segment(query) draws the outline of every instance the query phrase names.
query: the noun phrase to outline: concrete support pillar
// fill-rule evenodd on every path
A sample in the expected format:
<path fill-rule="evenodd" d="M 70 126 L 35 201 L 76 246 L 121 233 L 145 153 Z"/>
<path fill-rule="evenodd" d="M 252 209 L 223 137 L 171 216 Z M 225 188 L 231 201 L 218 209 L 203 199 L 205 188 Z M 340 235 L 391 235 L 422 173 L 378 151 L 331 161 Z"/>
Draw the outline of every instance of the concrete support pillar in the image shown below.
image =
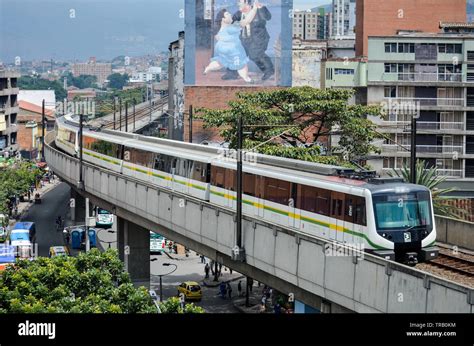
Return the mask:
<path fill-rule="evenodd" d="M 124 219 L 117 217 L 117 229 L 118 233 L 117 237 L 119 254 L 120 259 L 124 262 L 126 270 L 129 272 L 132 282 L 137 286 L 145 286 L 149 289 L 150 277 L 150 239 L 149 230 L 141 227 Z"/>
<path fill-rule="evenodd" d="M 81 221 L 85 219 L 85 198 L 83 197 L 73 189 L 71 189 L 70 196 L 70 198 L 74 200 L 73 204 L 72 205 L 70 200 L 71 216 L 71 221 L 76 221 L 80 223 L 81 223 Z M 73 205 L 74 207 L 71 206 Z"/>

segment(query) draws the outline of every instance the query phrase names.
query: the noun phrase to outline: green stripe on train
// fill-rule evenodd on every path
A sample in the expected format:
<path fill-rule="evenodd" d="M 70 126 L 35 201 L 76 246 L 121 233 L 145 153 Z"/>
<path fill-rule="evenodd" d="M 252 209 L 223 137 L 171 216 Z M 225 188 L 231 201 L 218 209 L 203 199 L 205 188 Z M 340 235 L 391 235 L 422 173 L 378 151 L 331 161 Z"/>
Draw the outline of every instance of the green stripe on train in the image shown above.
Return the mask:
<path fill-rule="evenodd" d="M 352 231 L 346 228 L 343 228 L 343 232 L 365 239 L 373 248 L 378 249 L 387 249 L 372 242 L 365 234 L 358 232 Z M 301 215 L 300 218 L 304 221 L 320 226 L 330 229 L 330 224 L 310 218 Z M 278 209 L 267 206 L 264 206 L 264 209 L 267 210 L 278 213 L 279 214 L 284 215 L 289 217 L 289 213 Z M 225 193 L 223 193 L 211 190 L 211 193 L 217 195 L 221 197 L 228 198 Z M 255 206 L 255 203 L 247 200 L 243 200 L 243 203 L 250 205 Z M 232 196 L 228 196 L 234 200 L 236 200 L 236 197 Z"/>

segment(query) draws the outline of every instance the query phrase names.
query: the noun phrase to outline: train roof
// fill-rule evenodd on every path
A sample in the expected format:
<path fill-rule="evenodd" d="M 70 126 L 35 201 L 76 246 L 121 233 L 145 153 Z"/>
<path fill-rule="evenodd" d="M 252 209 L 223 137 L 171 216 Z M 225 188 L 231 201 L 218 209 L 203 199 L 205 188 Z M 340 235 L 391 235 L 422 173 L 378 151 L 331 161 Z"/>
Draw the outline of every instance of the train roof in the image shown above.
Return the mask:
<path fill-rule="evenodd" d="M 249 161 L 244 161 L 243 170 L 248 173 L 261 174 L 263 170 L 267 176 L 276 178 L 291 177 L 309 184 L 316 179 L 324 185 L 331 184 L 338 184 L 351 187 L 370 190 L 372 194 L 393 193 L 395 189 L 401 193 L 424 191 L 430 190 L 423 186 L 405 183 L 402 179 L 395 181 L 388 179 L 373 179 L 369 180 L 353 179 L 344 176 L 344 173 L 354 172 L 354 170 L 344 167 L 310 162 L 273 156 L 256 153 L 252 153 Z M 181 157 L 195 161 L 208 163 L 225 168 L 236 168 L 236 159 L 227 155 L 232 151 L 225 148 L 220 148 L 204 145 L 173 140 L 158 138 L 111 130 L 94 130 L 85 126 L 84 134 L 109 141 L 143 150 L 161 153 L 168 155 Z M 77 128 L 79 116 L 65 116 L 62 122 Z"/>

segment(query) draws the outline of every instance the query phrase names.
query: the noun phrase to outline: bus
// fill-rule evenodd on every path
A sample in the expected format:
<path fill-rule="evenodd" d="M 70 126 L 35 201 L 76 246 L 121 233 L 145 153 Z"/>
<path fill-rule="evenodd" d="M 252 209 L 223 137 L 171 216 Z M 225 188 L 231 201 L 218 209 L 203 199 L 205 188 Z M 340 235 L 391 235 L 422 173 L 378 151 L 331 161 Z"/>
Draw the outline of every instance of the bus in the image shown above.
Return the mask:
<path fill-rule="evenodd" d="M 96 225 L 97 228 L 111 228 L 113 224 L 113 214 L 112 214 L 106 210 L 99 208 L 97 208 Z"/>
<path fill-rule="evenodd" d="M 36 241 L 36 230 L 34 222 L 17 222 L 14 226 L 10 234 L 10 245 L 16 248 L 17 257 L 24 258 L 33 258 L 33 246 Z"/>
<path fill-rule="evenodd" d="M 159 234 L 150 231 L 150 253 L 156 253 L 163 252 L 165 249 L 166 243 L 166 239 L 162 236 Z"/>

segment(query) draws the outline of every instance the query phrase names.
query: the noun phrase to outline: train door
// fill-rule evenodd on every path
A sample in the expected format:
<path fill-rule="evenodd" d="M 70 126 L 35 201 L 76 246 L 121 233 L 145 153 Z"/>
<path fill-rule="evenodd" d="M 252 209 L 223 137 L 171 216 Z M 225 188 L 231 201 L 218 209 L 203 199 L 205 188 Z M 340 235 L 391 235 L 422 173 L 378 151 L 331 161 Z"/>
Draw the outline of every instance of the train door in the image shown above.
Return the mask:
<path fill-rule="evenodd" d="M 334 190 L 331 194 L 331 206 L 330 235 L 331 240 L 343 241 L 344 217 L 344 193 L 334 192 Z"/>
<path fill-rule="evenodd" d="M 256 202 L 255 211 L 256 215 L 263 219 L 264 216 L 264 177 L 262 176 L 256 176 Z"/>
<path fill-rule="evenodd" d="M 357 197 L 352 195 L 346 195 L 345 200 L 344 212 L 345 226 L 348 230 L 349 229 L 354 232 L 354 231 L 358 232 L 360 230 L 355 226 L 356 220 L 356 211 Z M 354 242 L 354 238 L 353 233 L 345 232 L 343 234 L 343 242 L 353 244 Z"/>
<path fill-rule="evenodd" d="M 296 211 L 300 210 L 296 208 L 297 206 L 297 194 L 298 184 L 294 183 L 291 183 L 291 196 L 289 202 L 289 224 L 291 227 L 300 228 L 300 213 Z"/>
<path fill-rule="evenodd" d="M 226 205 L 231 208 L 235 210 L 236 210 L 236 187 L 237 183 L 236 178 L 236 170 L 230 169 L 225 169 L 225 190 L 226 188 L 225 195 Z"/>

